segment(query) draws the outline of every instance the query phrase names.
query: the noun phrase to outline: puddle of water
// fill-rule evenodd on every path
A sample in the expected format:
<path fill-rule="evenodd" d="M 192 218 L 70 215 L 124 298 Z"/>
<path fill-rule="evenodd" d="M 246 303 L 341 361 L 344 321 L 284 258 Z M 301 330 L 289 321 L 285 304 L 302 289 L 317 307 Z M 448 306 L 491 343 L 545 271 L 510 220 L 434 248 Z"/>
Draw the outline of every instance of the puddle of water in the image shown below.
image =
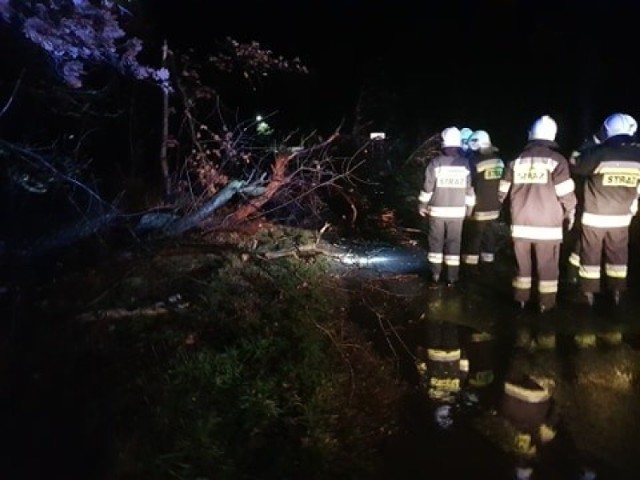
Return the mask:
<path fill-rule="evenodd" d="M 476 478 L 482 473 L 491 478 L 516 478 L 516 469 L 520 466 L 522 478 L 562 479 L 595 478 L 634 478 L 640 469 L 640 408 L 638 380 L 640 376 L 640 309 L 630 294 L 623 305 L 615 309 L 603 302 L 594 309 L 577 302 L 577 292 L 565 286 L 559 295 L 557 308 L 544 314 L 515 308 L 512 301 L 508 268 L 477 277 L 455 288 L 431 288 L 420 275 L 370 276 L 350 280 L 354 294 L 351 317 L 369 331 L 381 351 L 396 358 L 399 374 L 415 388 L 403 406 L 404 434 L 390 441 L 386 451 L 397 478 L 433 475 L 437 478 Z"/>

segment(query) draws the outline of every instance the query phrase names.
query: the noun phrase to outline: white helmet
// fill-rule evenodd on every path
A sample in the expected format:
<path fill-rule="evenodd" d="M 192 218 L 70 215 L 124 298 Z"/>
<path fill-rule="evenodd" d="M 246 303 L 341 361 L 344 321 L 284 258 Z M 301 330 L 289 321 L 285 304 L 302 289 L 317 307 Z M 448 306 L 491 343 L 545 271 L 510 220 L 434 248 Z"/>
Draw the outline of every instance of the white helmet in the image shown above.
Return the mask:
<path fill-rule="evenodd" d="M 621 113 L 614 113 L 605 119 L 603 125 L 607 139 L 617 135 L 634 135 L 637 129 L 637 122 L 632 116 Z"/>
<path fill-rule="evenodd" d="M 486 131 L 482 130 L 476 130 L 470 137 L 468 141 L 470 149 L 475 151 L 479 150 L 483 148 L 488 148 L 492 146 L 490 136 Z"/>
<path fill-rule="evenodd" d="M 630 131 L 630 135 L 635 135 L 638 126 L 636 121 L 635 118 L 630 115 L 625 114 L 625 116 L 629 122 L 630 126 L 629 131 Z"/>
<path fill-rule="evenodd" d="M 442 140 L 442 147 L 461 147 L 462 142 L 461 138 L 461 134 L 460 130 L 456 127 L 450 127 L 443 130 L 441 134 Z"/>
<path fill-rule="evenodd" d="M 529 140 L 543 140 L 554 141 L 557 133 L 557 125 L 554 119 L 547 115 L 544 115 L 537 119 L 533 124 L 529 132 Z"/>

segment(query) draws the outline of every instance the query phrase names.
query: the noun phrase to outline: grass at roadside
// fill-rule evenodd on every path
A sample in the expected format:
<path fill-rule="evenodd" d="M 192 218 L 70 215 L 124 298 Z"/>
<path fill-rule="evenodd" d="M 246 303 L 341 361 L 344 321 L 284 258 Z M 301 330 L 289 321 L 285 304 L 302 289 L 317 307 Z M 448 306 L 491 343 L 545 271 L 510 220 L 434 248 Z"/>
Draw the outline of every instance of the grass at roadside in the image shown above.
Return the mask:
<path fill-rule="evenodd" d="M 129 279 L 101 300 L 104 307 L 152 295 L 162 298 L 179 291 L 186 307 L 161 318 L 136 318 L 110 323 L 101 321 L 92 326 L 91 342 L 107 356 L 107 380 L 114 390 L 114 415 L 117 420 L 117 478 L 127 479 L 360 478 L 372 477 L 376 469 L 376 449 L 378 442 L 394 430 L 395 403 L 403 389 L 392 368 L 376 355 L 369 342 L 346 317 L 348 298 L 337 286 L 321 259 L 305 260 L 286 258 L 269 261 L 232 254 L 181 259 L 190 266 L 180 265 L 179 254 L 169 262 L 159 257 L 136 273 L 129 273 Z"/>

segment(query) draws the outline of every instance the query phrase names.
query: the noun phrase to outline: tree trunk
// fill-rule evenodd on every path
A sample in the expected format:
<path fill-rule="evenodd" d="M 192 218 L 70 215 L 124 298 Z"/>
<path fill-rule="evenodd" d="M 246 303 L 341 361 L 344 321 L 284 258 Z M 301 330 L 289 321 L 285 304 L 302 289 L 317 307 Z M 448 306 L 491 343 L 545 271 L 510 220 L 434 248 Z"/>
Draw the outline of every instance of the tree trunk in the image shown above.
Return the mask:
<path fill-rule="evenodd" d="M 172 189 L 167 156 L 167 151 L 169 131 L 169 93 L 168 89 L 163 87 L 162 90 L 163 102 L 162 117 L 162 135 L 160 153 L 160 163 L 163 177 L 165 202 L 171 203 Z M 165 40 L 162 49 L 162 67 L 167 69 L 168 47 L 167 41 Z"/>
<path fill-rule="evenodd" d="M 229 217 L 228 222 L 232 224 L 239 223 L 256 214 L 275 194 L 286 182 L 286 171 L 289 163 L 293 156 L 289 154 L 281 154 L 277 154 L 272 170 L 272 176 L 270 181 L 266 187 L 264 193 L 238 209 Z"/>
<path fill-rule="evenodd" d="M 50 236 L 40 240 L 31 248 L 29 253 L 35 256 L 45 255 L 57 249 L 69 246 L 112 227 L 115 222 L 119 217 L 118 211 L 114 211 L 99 215 L 93 218 L 83 219 L 56 232 Z"/>
<path fill-rule="evenodd" d="M 177 236 L 197 227 L 201 224 L 218 209 L 227 203 L 237 193 L 241 191 L 246 186 L 244 181 L 233 180 L 228 184 L 210 200 L 194 213 L 183 218 L 171 224 L 164 229 L 164 234 L 168 236 Z"/>

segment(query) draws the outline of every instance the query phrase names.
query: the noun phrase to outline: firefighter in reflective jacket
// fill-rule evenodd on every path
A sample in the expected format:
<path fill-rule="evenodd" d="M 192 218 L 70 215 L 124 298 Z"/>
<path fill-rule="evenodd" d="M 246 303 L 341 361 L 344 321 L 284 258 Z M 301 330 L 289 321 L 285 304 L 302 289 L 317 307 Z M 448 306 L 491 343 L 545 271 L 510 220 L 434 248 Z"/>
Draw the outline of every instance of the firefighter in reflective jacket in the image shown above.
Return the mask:
<path fill-rule="evenodd" d="M 432 280 L 435 284 L 439 281 L 442 270 L 443 262 L 446 266 L 447 284 L 452 287 L 457 281 L 459 276 L 461 241 L 463 221 L 466 215 L 470 214 L 475 201 L 475 195 L 472 187 L 469 163 L 462 150 L 460 129 L 451 126 L 442 132 L 442 152 L 430 161 L 425 171 L 424 184 L 419 196 L 419 215 L 428 217 L 428 262 L 431 268 Z"/>
<path fill-rule="evenodd" d="M 578 205 L 576 213 L 576 222 L 573 230 L 570 234 L 570 241 L 573 245 L 569 256 L 568 275 L 568 280 L 573 284 L 579 283 L 580 255 L 581 221 L 584 202 L 584 176 L 578 176 L 575 174 L 576 166 L 580 163 L 582 158 L 587 155 L 590 150 L 599 146 L 607 139 L 606 128 L 604 122 L 597 132 L 583 142 L 581 146 L 573 152 L 569 160 L 570 166 L 575 183 Z M 623 114 L 625 119 L 629 121 L 629 134 L 633 136 L 637 130 L 637 124 L 635 120 L 632 116 Z"/>
<path fill-rule="evenodd" d="M 529 133 L 529 141 L 521 154 L 507 165 L 499 187 L 499 196 L 502 201 L 509 195 L 511 214 L 511 233 L 517 265 L 517 272 L 513 283 L 515 299 L 522 309 L 531 298 L 534 268 L 537 278 L 538 306 L 541 313 L 555 306 L 558 287 L 560 246 L 563 238 L 563 223 L 566 218 L 571 229 L 575 217 L 576 197 L 567 159 L 557 151 L 555 140 L 557 125 L 551 117 L 545 115 L 535 121 Z"/>
<path fill-rule="evenodd" d="M 628 256 L 629 227 L 633 215 L 637 212 L 640 174 L 640 145 L 634 143 L 632 137 L 637 125 L 634 119 L 628 115 L 618 113 L 608 116 L 604 124 L 607 139 L 601 145 L 588 151 L 573 168 L 574 175 L 585 177 L 580 257 L 579 280 L 588 303 L 593 304 L 594 294 L 600 292 L 602 255 L 604 250 L 605 283 L 606 289 L 611 292 L 614 302 L 619 303 L 621 294 L 626 288 Z"/>
<path fill-rule="evenodd" d="M 497 154 L 497 148 L 492 145 L 489 134 L 483 130 L 478 130 L 472 134 L 469 140 L 470 153 L 469 158 L 472 174 L 472 182 L 476 196 L 476 202 L 472 214 L 465 223 L 463 235 L 464 239 L 462 261 L 468 268 L 473 268 L 481 262 L 486 265 L 494 262 L 495 253 L 496 233 L 495 235 L 496 221 L 500 214 L 501 206 L 498 196 L 498 187 L 504 168 L 504 164 Z"/>

